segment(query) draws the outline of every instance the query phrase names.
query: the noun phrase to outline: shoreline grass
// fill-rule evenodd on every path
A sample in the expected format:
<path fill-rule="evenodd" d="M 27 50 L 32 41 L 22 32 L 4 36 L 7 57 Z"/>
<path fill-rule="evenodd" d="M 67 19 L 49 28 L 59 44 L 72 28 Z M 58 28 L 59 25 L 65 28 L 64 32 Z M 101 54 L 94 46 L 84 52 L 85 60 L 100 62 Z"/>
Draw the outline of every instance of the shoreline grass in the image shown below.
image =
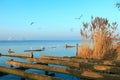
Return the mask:
<path fill-rule="evenodd" d="M 78 57 L 85 58 L 101 59 L 112 59 L 113 55 L 114 57 L 116 53 L 114 46 L 115 38 L 119 36 L 116 33 L 117 26 L 118 26 L 116 22 L 115 22 L 111 24 L 109 23 L 107 19 L 97 17 L 94 19 L 92 18 L 91 24 L 85 23 L 83 23 L 83 29 L 81 29 L 81 34 L 82 42 L 79 52 Z M 92 40 L 92 47 L 91 49 L 90 44 L 89 42 L 87 43 L 86 44 L 85 40 Z"/>

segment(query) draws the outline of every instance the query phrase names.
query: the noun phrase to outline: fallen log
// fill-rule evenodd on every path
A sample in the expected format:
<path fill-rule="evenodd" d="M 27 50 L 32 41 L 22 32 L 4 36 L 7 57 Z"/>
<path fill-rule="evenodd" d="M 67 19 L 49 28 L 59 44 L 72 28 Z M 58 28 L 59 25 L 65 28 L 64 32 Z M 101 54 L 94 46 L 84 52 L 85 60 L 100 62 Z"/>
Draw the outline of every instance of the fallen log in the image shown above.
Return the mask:
<path fill-rule="evenodd" d="M 47 64 L 52 64 L 66 66 L 79 69 L 85 69 L 95 71 L 99 71 L 104 72 L 102 71 L 109 73 L 107 72 L 118 74 L 120 74 L 120 67 L 116 67 L 103 65 L 89 63 L 85 63 L 81 62 L 83 63 L 70 62 L 66 61 L 52 60 L 38 59 L 40 58 L 36 59 L 38 58 L 27 58 L 28 61 L 40 63 Z"/>
<path fill-rule="evenodd" d="M 31 64 L 20 62 L 11 61 L 7 61 L 6 63 L 13 66 L 25 67 L 26 68 L 31 68 L 35 69 L 48 71 L 53 72 L 61 73 L 70 75 L 80 77 L 80 78 L 83 77 L 90 79 L 101 80 L 116 80 L 120 79 L 120 76 L 119 75 L 102 73 L 90 71 L 81 71 L 81 70 L 66 68 L 68 69 L 53 67 L 45 66 L 45 65 Z"/>
<path fill-rule="evenodd" d="M 28 54 L 1 54 L 0 52 L 0 56 L 5 56 L 14 57 L 27 58 L 32 58 L 33 56 L 33 54 L 32 53 Z"/>
<path fill-rule="evenodd" d="M 8 68 L 0 66 L 0 72 L 14 75 L 19 76 L 23 78 L 27 78 L 33 80 L 61 80 L 63 79 L 54 78 L 49 76 L 45 76 L 44 74 L 44 76 L 42 75 L 30 73 L 19 70 L 10 68 Z"/>
<path fill-rule="evenodd" d="M 67 58 L 61 57 L 47 56 L 40 56 L 40 59 L 45 59 L 54 60 L 67 61 L 71 62 L 75 62 L 82 63 L 80 62 L 89 63 L 98 64 L 112 66 L 116 66 L 120 67 L 120 61 L 108 60 L 98 60 L 90 59 L 76 58 Z"/>

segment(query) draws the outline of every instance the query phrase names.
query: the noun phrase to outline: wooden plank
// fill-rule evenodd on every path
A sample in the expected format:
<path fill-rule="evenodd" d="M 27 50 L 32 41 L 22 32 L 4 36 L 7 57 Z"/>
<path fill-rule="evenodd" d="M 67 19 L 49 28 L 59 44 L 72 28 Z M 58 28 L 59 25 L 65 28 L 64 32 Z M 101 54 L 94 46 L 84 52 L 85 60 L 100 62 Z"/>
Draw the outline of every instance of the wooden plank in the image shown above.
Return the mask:
<path fill-rule="evenodd" d="M 79 66 L 79 63 L 71 62 L 66 61 L 54 60 L 41 59 L 37 58 L 27 58 L 28 61 L 33 62 L 47 64 L 52 64 L 66 66 L 79 68 L 80 64 Z"/>
<path fill-rule="evenodd" d="M 63 60 L 64 61 L 75 62 L 82 63 L 80 62 L 89 63 L 99 64 L 112 66 L 116 66 L 120 67 L 120 61 L 108 60 L 99 60 L 89 59 L 75 58 L 66 58 L 62 57 L 48 56 L 40 56 L 40 59 L 44 59 L 55 60 L 61 60 L 59 61 Z"/>
<path fill-rule="evenodd" d="M 66 68 L 68 69 L 53 67 L 45 66 L 45 65 L 31 64 L 20 62 L 11 61 L 7 61 L 6 63 L 13 66 L 17 66 L 21 67 L 30 68 L 41 70 L 43 70 L 53 72 L 61 73 L 75 76 L 80 77 L 80 78 L 83 77 L 90 79 L 103 80 L 116 80 L 120 79 L 120 76 L 119 75 L 115 75 L 103 73 L 101 73 L 90 71 L 81 71 L 81 70 Z"/>
<path fill-rule="evenodd" d="M 29 68 L 18 67 L 16 68 L 12 68 L 15 69 L 24 71 L 25 70 Z M 0 76 L 10 75 L 8 73 L 4 73 L 0 72 Z"/>
<path fill-rule="evenodd" d="M 27 78 L 33 80 L 61 80 L 63 79 L 54 78 L 49 76 L 45 76 L 44 74 L 44 76 L 42 75 L 30 73 L 19 70 L 10 68 L 8 68 L 0 66 L 0 72 L 14 75 L 19 76 L 23 78 Z"/>
<path fill-rule="evenodd" d="M 83 63 L 70 62 L 66 61 L 52 60 L 48 60 L 36 58 L 27 58 L 28 61 L 40 63 L 49 64 L 53 64 L 65 66 L 76 68 L 80 69 L 84 69 L 96 71 L 100 71 L 103 72 L 103 71 L 108 73 L 109 72 L 113 73 L 120 74 L 120 67 L 116 67 L 103 65 L 89 63 L 85 63 L 81 62 Z"/>
<path fill-rule="evenodd" d="M 50 56 L 40 56 L 40 59 L 44 59 L 57 60 L 61 60 L 65 61 L 69 61 L 73 58 L 66 58 L 62 57 Z"/>
<path fill-rule="evenodd" d="M 0 56 L 5 56 L 14 57 L 27 58 L 32 58 L 33 57 L 33 53 L 27 54 L 1 54 L 0 52 Z"/>

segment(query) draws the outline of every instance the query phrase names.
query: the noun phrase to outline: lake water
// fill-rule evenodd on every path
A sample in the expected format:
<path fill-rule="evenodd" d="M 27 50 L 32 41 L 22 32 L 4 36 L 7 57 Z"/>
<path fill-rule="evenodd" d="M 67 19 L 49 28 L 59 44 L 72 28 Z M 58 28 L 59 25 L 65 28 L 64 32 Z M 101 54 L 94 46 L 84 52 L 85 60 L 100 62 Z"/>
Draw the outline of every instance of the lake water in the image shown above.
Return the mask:
<path fill-rule="evenodd" d="M 27 40 L 25 41 L 0 41 L 0 53 L 4 54 L 8 54 L 8 49 L 10 49 L 15 50 L 13 51 L 17 54 L 22 54 L 26 53 L 29 54 L 29 52 L 24 52 L 24 50 L 36 49 L 40 49 L 44 47 L 45 47 L 45 51 L 37 52 L 33 52 L 33 56 L 34 58 L 38 58 L 43 55 L 46 56 L 61 56 L 59 57 L 68 56 L 68 57 L 75 56 L 76 54 L 76 49 L 75 47 L 71 48 L 67 48 L 67 50 L 65 46 L 66 44 L 75 46 L 77 42 L 79 45 L 80 41 L 78 40 L 31 40 L 27 41 Z M 0 66 L 10 67 L 10 66 L 6 64 L 6 61 L 12 59 L 14 59 L 14 61 L 27 62 L 27 60 L 19 58 L 15 58 L 11 57 L 0 56 Z M 55 76 L 55 77 L 67 79 L 65 80 L 77 80 L 79 79 L 75 77 L 62 74 L 58 74 L 58 72 Z M 8 75 L 0 77 L 0 80 L 20 80 L 20 77 L 15 76 L 11 75 Z M 25 71 L 27 72 L 31 72 L 41 74 L 43 75 L 44 73 L 45 72 L 41 70 L 29 69 Z M 51 48 L 51 47 L 55 47 L 56 48 Z"/>

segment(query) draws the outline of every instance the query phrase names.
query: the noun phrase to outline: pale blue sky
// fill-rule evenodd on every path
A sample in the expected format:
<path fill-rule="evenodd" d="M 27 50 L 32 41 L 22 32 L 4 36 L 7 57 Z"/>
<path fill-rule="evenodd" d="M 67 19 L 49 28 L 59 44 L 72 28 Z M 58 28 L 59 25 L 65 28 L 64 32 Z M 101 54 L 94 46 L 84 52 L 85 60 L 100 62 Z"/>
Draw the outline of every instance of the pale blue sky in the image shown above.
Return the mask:
<path fill-rule="evenodd" d="M 115 7 L 115 3 L 120 2 L 120 0 L 0 0 L 0 40 L 9 40 L 7 39 L 16 40 L 20 40 L 24 39 L 29 40 L 53 40 L 72 40 L 80 39 L 80 29 L 82 26 L 82 22 L 90 22 L 91 18 L 91 16 L 95 17 L 100 16 L 98 17 L 109 18 L 107 19 L 111 22 L 115 21 L 119 23 L 118 24 L 120 23 L 120 11 Z M 74 18 L 77 18 L 82 15 L 83 15 L 80 20 Z M 30 25 L 31 22 L 34 22 L 34 24 Z"/>

